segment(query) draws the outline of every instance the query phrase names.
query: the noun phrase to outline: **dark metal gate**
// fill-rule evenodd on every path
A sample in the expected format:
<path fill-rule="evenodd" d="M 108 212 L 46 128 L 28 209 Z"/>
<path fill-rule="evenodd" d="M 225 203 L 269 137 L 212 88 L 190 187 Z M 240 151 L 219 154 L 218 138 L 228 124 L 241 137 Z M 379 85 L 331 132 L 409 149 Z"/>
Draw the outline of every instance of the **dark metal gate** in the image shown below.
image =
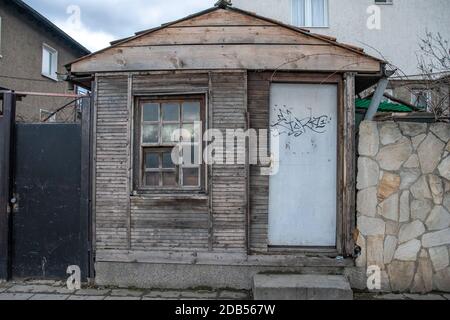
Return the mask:
<path fill-rule="evenodd" d="M 23 124 L 17 123 L 13 126 L 12 137 L 13 152 L 11 152 L 10 162 L 12 182 L 9 189 L 9 208 L 8 235 L 9 245 L 8 278 L 63 279 L 69 277 L 66 273 L 68 266 L 76 265 L 80 268 L 82 279 L 85 280 L 90 277 L 90 183 L 90 158 L 89 154 L 90 144 L 90 117 L 89 98 L 84 98 L 82 104 L 82 123 L 46 124 Z"/>

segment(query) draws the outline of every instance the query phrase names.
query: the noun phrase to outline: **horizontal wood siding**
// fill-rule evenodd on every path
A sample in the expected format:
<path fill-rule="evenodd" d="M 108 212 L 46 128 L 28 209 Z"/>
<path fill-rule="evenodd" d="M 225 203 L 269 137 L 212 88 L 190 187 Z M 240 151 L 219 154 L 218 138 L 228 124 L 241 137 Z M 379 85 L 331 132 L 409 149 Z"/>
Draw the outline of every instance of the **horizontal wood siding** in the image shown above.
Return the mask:
<path fill-rule="evenodd" d="M 212 201 L 213 251 L 226 251 L 241 252 L 247 249 L 246 239 L 247 199 L 246 201 L 247 185 L 246 167 L 244 163 L 243 165 L 213 165 L 212 172 Z M 246 94 L 246 72 L 237 72 L 235 73 L 211 73 L 212 125 L 214 129 L 220 129 L 225 137 L 226 129 L 247 129 L 246 115 L 247 109 L 246 103 L 247 99 Z"/>
<path fill-rule="evenodd" d="M 268 248 L 268 219 L 269 197 L 269 176 L 264 176 L 260 174 L 261 169 L 261 165 L 252 165 L 250 169 L 250 233 L 249 237 L 251 251 L 258 252 L 266 252 Z M 250 121 L 250 128 L 257 129 L 269 129 L 270 95 L 270 88 L 269 73 L 265 73 L 249 72 L 248 79 L 248 105 Z"/>
<path fill-rule="evenodd" d="M 131 232 L 132 250 L 162 250 L 185 251 L 208 251 L 209 219 L 208 201 L 204 200 L 177 200 L 168 198 L 167 200 L 155 200 L 138 197 L 132 197 L 131 204 L 132 219 L 131 228 Z"/>
<path fill-rule="evenodd" d="M 189 197 L 182 198 L 174 196 L 164 195 L 158 198 L 154 195 L 146 196 L 131 196 L 131 249 L 143 251 L 208 251 L 209 245 L 209 203 L 206 197 L 201 198 Z M 169 72 L 169 73 L 133 75 L 132 92 L 136 95 L 142 95 L 158 93 L 182 94 L 202 90 L 207 93 L 209 81 L 208 73 L 183 73 Z"/>
<path fill-rule="evenodd" d="M 128 80 L 127 75 L 117 77 L 97 77 L 96 118 L 96 148 L 95 183 L 96 197 L 95 206 L 96 216 L 95 220 L 96 228 L 96 249 L 128 249 L 128 214 L 129 205 L 128 182 L 128 124 L 129 118 L 127 102 Z"/>
<path fill-rule="evenodd" d="M 218 9 L 211 12 L 145 32 L 136 37 L 132 37 L 113 46 L 73 63 L 71 69 L 74 73 L 95 72 L 165 70 L 206 70 L 223 69 L 278 70 L 343 71 L 381 72 L 380 61 L 348 46 L 343 45 L 295 28 L 258 18 L 240 11 Z"/>

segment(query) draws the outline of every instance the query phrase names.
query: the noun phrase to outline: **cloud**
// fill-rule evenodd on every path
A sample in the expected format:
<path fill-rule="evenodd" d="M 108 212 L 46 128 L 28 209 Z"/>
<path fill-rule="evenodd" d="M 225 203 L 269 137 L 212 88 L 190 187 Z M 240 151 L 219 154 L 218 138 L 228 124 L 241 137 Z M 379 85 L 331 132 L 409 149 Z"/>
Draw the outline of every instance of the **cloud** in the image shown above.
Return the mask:
<path fill-rule="evenodd" d="M 24 1 L 42 14 L 75 39 L 92 51 L 108 46 L 110 41 L 133 35 L 135 32 L 151 28 L 183 17 L 210 7 L 214 5 L 215 0 L 93 0 L 26 0 Z M 79 10 L 80 23 L 74 23 L 73 17 L 74 13 L 72 9 L 77 7 Z"/>

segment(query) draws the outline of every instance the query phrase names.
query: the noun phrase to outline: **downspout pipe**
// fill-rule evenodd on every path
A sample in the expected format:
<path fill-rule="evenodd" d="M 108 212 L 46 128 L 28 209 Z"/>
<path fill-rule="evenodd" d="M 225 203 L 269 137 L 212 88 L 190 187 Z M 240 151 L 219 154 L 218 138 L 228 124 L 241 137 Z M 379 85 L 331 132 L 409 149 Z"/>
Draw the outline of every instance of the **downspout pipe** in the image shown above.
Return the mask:
<path fill-rule="evenodd" d="M 389 83 L 389 79 L 388 79 L 395 71 L 394 72 L 390 71 L 386 71 L 384 67 L 383 68 L 383 75 L 381 79 L 379 81 L 368 110 L 365 116 L 365 120 L 372 121 L 374 117 L 377 112 L 380 105 L 385 92 Z"/>

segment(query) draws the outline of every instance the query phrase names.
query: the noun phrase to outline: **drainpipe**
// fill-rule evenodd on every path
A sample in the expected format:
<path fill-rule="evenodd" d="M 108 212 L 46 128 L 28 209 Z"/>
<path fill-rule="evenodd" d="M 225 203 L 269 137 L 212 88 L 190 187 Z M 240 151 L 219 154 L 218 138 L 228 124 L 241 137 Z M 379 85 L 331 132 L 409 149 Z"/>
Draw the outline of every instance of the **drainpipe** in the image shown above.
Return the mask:
<path fill-rule="evenodd" d="M 395 71 L 394 72 L 390 71 L 386 71 L 384 67 L 383 68 L 383 76 L 379 81 L 375 92 L 372 98 L 372 100 L 368 110 L 365 117 L 365 120 L 372 121 L 374 117 L 377 112 L 382 99 L 387 87 L 389 82 L 389 78 Z"/>

